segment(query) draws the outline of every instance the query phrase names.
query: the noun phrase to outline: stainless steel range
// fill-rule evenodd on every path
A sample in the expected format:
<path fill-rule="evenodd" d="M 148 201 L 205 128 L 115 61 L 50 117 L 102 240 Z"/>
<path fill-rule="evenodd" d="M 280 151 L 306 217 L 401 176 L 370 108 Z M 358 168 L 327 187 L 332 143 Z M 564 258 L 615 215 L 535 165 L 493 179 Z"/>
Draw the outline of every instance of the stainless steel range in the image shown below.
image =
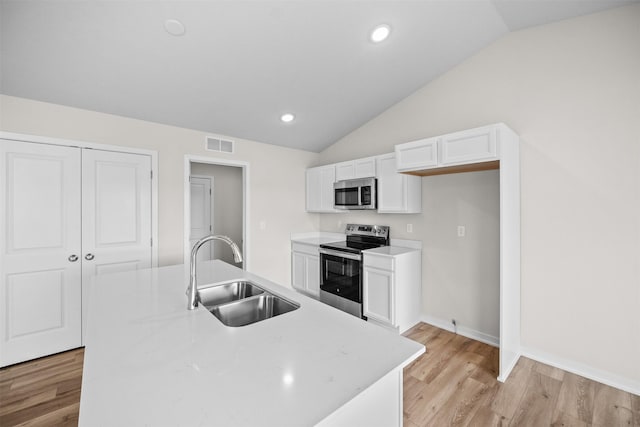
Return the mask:
<path fill-rule="evenodd" d="M 368 249 L 389 245 L 389 234 L 390 228 L 386 226 L 348 224 L 345 231 L 346 241 L 330 243 L 320 245 L 320 300 L 325 303 L 358 317 L 364 318 L 362 312 L 362 251 Z"/>

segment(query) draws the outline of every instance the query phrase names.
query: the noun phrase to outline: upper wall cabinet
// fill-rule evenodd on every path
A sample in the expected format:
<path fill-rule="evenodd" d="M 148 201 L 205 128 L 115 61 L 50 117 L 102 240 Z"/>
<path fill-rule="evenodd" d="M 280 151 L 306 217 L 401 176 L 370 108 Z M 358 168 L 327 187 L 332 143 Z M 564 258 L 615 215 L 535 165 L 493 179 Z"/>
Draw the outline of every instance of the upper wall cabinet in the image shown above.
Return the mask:
<path fill-rule="evenodd" d="M 420 175 L 427 175 L 433 173 L 460 172 L 471 170 L 498 169 L 499 165 L 500 151 L 500 135 L 513 132 L 503 124 L 491 125 L 401 144 L 395 146 L 397 170 L 402 172 L 425 171 Z M 438 169 L 438 171 L 428 172 L 429 169 Z M 451 168 L 450 170 L 441 168 Z"/>
<path fill-rule="evenodd" d="M 370 157 L 366 158 L 358 159 L 352 161 L 348 161 L 335 164 L 336 181 L 361 178 L 374 177 L 376 176 L 376 157 Z"/>
<path fill-rule="evenodd" d="M 377 208 L 379 213 L 421 213 L 421 177 L 398 173 L 396 169 L 396 160 L 394 152 L 389 154 L 383 155 L 377 157 L 377 169 L 378 173 L 377 177 L 378 203 Z"/>
<path fill-rule="evenodd" d="M 439 161 L 438 150 L 439 142 L 439 138 L 428 138 L 397 145 L 395 146 L 396 162 L 397 170 L 401 171 L 430 168 L 438 167 Z"/>
<path fill-rule="evenodd" d="M 443 165 L 450 165 L 493 160 L 498 159 L 497 144 L 496 138 L 497 126 L 489 126 L 465 131 L 458 132 L 442 136 L 440 144 L 441 148 L 441 156 L 440 160 Z"/>
<path fill-rule="evenodd" d="M 334 194 L 333 185 L 336 180 L 336 170 L 335 165 L 328 165 L 307 169 L 306 174 L 306 210 L 309 212 L 337 212 L 334 208 Z"/>

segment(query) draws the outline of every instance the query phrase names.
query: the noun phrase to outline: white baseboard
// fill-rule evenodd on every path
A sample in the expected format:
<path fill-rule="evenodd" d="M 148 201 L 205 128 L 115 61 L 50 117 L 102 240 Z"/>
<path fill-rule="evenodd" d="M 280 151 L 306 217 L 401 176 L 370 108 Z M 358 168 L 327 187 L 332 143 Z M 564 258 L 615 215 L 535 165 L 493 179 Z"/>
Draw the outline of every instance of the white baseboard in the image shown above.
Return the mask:
<path fill-rule="evenodd" d="M 454 330 L 454 326 L 449 321 L 432 316 L 421 314 L 420 320 L 423 322 L 442 329 L 459 334 L 468 338 L 476 340 L 495 347 L 499 347 L 499 338 L 482 332 L 459 325 Z"/>
<path fill-rule="evenodd" d="M 515 353 L 515 355 L 507 366 L 500 366 L 499 373 L 497 380 L 503 383 L 507 380 L 522 355 L 521 353 Z M 502 357 L 500 357 L 500 363 L 502 363 Z"/>
<path fill-rule="evenodd" d="M 604 371 L 570 360 L 555 356 L 539 350 L 524 347 L 520 347 L 520 355 L 550 366 L 555 367 L 606 385 L 640 396 L 640 381 L 635 380 L 606 371 Z M 497 347 L 499 347 L 499 338 L 471 329 L 459 325 L 456 332 L 450 321 L 423 314 L 420 319 L 423 322 L 451 332 Z M 503 383 L 507 375 L 503 378 L 497 378 Z M 511 372 L 512 366 L 504 372 Z M 514 358 L 514 366 L 519 358 Z"/>
<path fill-rule="evenodd" d="M 640 396 L 640 381 L 635 380 L 606 371 L 601 370 L 569 360 L 565 359 L 537 350 L 529 348 L 521 347 L 521 353 L 522 355 L 538 362 L 558 368 L 603 384 Z"/>

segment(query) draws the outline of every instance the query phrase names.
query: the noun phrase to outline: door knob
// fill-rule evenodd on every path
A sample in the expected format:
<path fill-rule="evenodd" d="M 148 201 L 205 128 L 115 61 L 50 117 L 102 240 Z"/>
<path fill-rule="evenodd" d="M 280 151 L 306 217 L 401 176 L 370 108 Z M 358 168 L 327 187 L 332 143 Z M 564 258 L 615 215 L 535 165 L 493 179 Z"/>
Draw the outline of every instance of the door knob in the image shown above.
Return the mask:
<path fill-rule="evenodd" d="M 78 260 L 78 256 L 74 254 L 73 254 L 69 256 L 68 259 L 71 262 L 76 262 Z"/>
<path fill-rule="evenodd" d="M 89 253 L 85 255 L 85 259 L 87 260 L 91 260 L 94 259 L 94 255 L 90 253 Z"/>

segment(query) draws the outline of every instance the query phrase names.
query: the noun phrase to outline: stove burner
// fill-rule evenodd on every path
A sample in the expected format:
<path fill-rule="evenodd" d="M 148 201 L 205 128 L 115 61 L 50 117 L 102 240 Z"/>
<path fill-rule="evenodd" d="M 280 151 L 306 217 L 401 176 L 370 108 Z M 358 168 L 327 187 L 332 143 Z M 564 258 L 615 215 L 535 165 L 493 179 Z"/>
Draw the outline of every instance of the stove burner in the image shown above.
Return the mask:
<path fill-rule="evenodd" d="M 389 245 L 389 226 L 379 226 L 348 224 L 346 228 L 346 241 L 328 243 L 320 245 L 321 248 L 332 249 L 352 253 L 359 254 L 364 250 L 376 248 Z"/>

